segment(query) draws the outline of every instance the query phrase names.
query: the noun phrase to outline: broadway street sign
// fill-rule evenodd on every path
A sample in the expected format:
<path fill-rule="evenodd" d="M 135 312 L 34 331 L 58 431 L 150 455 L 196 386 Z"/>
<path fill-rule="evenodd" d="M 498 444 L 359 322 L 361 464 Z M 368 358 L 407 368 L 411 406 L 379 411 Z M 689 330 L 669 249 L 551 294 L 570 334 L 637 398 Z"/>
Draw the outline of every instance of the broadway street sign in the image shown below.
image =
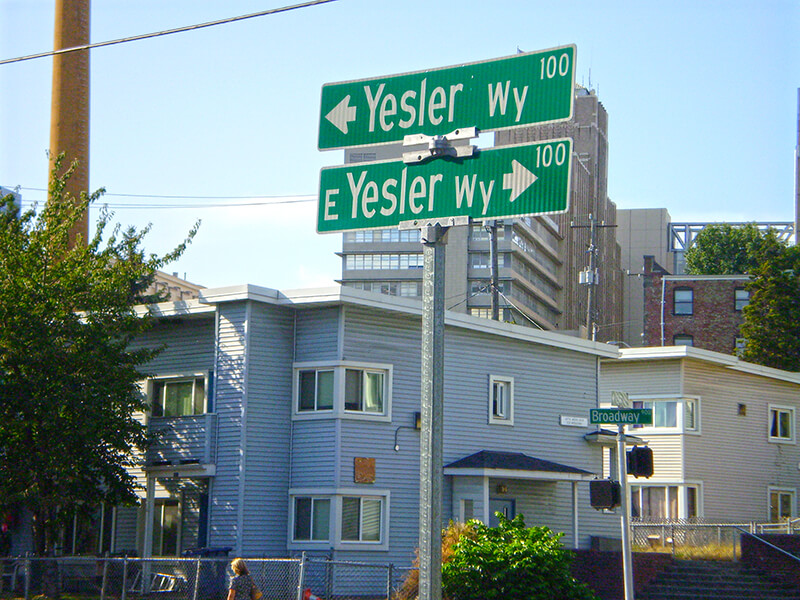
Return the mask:
<path fill-rule="evenodd" d="M 591 424 L 612 424 L 623 425 L 627 424 L 634 425 L 651 425 L 653 421 L 652 409 L 616 409 L 591 409 L 589 420 Z"/>
<path fill-rule="evenodd" d="M 429 220 L 468 216 L 479 220 L 561 212 L 568 209 L 572 139 L 560 139 L 545 142 L 480 150 L 474 157 L 465 159 L 440 158 L 426 163 L 409 165 L 401 161 L 362 163 L 322 169 L 320 176 L 320 197 L 317 229 L 319 233 L 395 227 L 402 222 L 413 221 L 425 222 Z"/>
<path fill-rule="evenodd" d="M 569 45 L 548 50 L 519 54 L 503 58 L 425 71 L 346 82 L 326 84 L 322 89 L 319 137 L 318 145 L 320 150 L 396 142 L 411 134 L 443 135 L 460 128 L 475 127 L 484 131 L 507 129 L 548 122 L 568 120 L 572 117 L 574 80 L 575 46 Z"/>

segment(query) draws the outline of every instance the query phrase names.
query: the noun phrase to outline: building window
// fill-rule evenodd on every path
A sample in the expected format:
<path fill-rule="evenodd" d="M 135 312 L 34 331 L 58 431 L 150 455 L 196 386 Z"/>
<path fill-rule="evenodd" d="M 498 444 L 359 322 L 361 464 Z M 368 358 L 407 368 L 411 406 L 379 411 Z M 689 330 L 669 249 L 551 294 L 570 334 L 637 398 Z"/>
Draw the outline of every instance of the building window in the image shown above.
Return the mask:
<path fill-rule="evenodd" d="M 186 377 L 165 379 L 155 379 L 151 381 L 151 403 L 152 417 L 176 417 L 203 414 L 206 408 L 205 385 L 205 378 L 201 376 Z"/>
<path fill-rule="evenodd" d="M 513 424 L 513 401 L 514 383 L 513 378 L 508 377 L 490 376 L 489 381 L 489 423 L 511 425 Z"/>
<path fill-rule="evenodd" d="M 677 334 L 673 336 L 673 345 L 678 346 L 693 346 L 693 336 L 686 334 Z"/>
<path fill-rule="evenodd" d="M 653 425 L 637 425 L 632 427 L 639 429 L 647 428 L 667 430 L 671 433 L 690 432 L 698 431 L 699 427 L 698 402 L 696 398 L 684 398 L 680 399 L 658 400 L 633 400 L 633 408 L 648 408 L 653 410 Z"/>
<path fill-rule="evenodd" d="M 750 292 L 742 288 L 738 288 L 734 290 L 735 311 L 742 311 L 744 307 L 749 304 L 750 296 Z"/>
<path fill-rule="evenodd" d="M 299 400 L 298 411 L 307 411 L 332 410 L 333 406 L 334 372 L 331 368 L 331 370 L 302 370 L 299 374 Z"/>
<path fill-rule="evenodd" d="M 348 254 L 345 258 L 345 270 L 386 270 L 409 269 L 423 269 L 423 255 L 420 253 L 382 253 L 380 254 Z"/>
<path fill-rule="evenodd" d="M 674 520 L 678 519 L 678 486 L 632 486 L 632 515 L 643 520 L 658 521 L 669 519 Z"/>
<path fill-rule="evenodd" d="M 382 514 L 383 498 L 351 497 L 344 496 L 342 500 L 341 537 L 342 542 L 371 542 L 380 543 L 382 538 Z"/>
<path fill-rule="evenodd" d="M 676 288 L 673 293 L 673 310 L 675 315 L 693 315 L 693 289 L 689 288 Z"/>
<path fill-rule="evenodd" d="M 152 553 L 156 556 L 178 556 L 179 552 L 179 538 L 180 506 L 177 499 L 155 499 L 155 509 L 153 515 L 153 540 Z"/>
<path fill-rule="evenodd" d="M 699 512 L 698 489 L 695 487 L 686 487 L 686 518 L 695 518 L 699 517 Z"/>
<path fill-rule="evenodd" d="M 299 418 L 327 417 L 353 416 L 360 415 L 387 419 L 390 411 L 391 365 L 346 363 L 325 364 L 316 366 L 295 364 L 295 417 Z"/>
<path fill-rule="evenodd" d="M 776 442 L 795 443 L 795 426 L 794 428 L 795 415 L 794 408 L 781 406 L 769 405 L 769 441 Z"/>
<path fill-rule="evenodd" d="M 330 498 L 304 497 L 296 497 L 294 504 L 294 526 L 293 541 L 328 541 L 330 537 L 330 510 L 331 502 Z"/>
<path fill-rule="evenodd" d="M 631 486 L 632 516 L 645 521 L 658 521 L 684 519 L 699 517 L 699 488 L 695 485 L 689 485 L 682 484 L 678 485 Z"/>
<path fill-rule="evenodd" d="M 769 522 L 776 523 L 795 517 L 795 491 L 787 489 L 769 489 Z"/>
<path fill-rule="evenodd" d="M 353 369 L 345 369 L 345 410 L 372 413 L 382 414 L 384 410 L 384 373 L 380 371 Z"/>
<path fill-rule="evenodd" d="M 474 518 L 474 500 L 470 498 L 465 498 L 461 500 L 461 522 L 465 523 Z"/>

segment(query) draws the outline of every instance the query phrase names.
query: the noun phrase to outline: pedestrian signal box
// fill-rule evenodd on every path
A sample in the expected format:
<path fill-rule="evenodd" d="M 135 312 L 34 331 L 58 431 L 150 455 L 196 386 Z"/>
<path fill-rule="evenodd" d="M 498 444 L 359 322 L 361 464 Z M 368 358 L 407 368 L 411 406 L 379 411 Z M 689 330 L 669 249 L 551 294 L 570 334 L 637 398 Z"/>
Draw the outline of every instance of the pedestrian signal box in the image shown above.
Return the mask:
<path fill-rule="evenodd" d="M 636 477 L 642 477 L 647 478 L 652 477 L 654 472 L 653 453 L 649 447 L 643 446 L 636 446 L 627 452 L 627 473 Z"/>
<path fill-rule="evenodd" d="M 621 490 L 619 482 L 608 479 L 597 479 L 589 482 L 590 488 L 590 505 L 597 510 L 614 508 L 621 505 Z"/>

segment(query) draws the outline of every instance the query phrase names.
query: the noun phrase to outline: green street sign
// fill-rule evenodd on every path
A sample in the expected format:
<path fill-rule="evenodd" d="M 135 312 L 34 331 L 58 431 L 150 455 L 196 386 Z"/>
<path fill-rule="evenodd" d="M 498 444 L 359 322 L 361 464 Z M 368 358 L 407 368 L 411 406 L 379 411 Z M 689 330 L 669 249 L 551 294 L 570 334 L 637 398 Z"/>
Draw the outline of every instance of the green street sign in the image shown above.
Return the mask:
<path fill-rule="evenodd" d="M 615 409 L 591 409 L 589 418 L 590 424 L 608 424 L 651 425 L 653 421 L 652 409 L 638 408 L 640 409 Z"/>
<path fill-rule="evenodd" d="M 420 222 L 457 217 L 469 217 L 480 220 L 562 212 L 568 209 L 572 144 L 572 139 L 560 139 L 523 145 L 507 146 L 480 150 L 471 158 L 441 158 L 418 164 L 407 164 L 399 160 L 345 165 L 321 169 L 317 229 L 319 233 L 395 227 L 404 222 Z"/>
<path fill-rule="evenodd" d="M 569 45 L 542 51 L 518 54 L 503 58 L 424 71 L 324 85 L 322 89 L 318 148 L 322 150 L 396 142 L 411 134 L 443 135 L 461 128 L 476 127 L 480 130 L 491 131 L 571 119 L 573 110 L 575 46 Z"/>

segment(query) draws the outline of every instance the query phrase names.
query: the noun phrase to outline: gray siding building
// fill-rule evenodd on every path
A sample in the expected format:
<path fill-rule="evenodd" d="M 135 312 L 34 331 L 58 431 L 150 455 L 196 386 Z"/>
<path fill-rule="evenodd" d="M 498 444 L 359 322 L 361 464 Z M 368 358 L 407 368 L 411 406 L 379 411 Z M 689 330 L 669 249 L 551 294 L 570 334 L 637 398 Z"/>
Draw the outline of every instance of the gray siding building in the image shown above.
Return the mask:
<path fill-rule="evenodd" d="M 800 375 L 744 362 L 734 356 L 685 346 L 623 349 L 618 360 L 602 361 L 601 404 L 610 404 L 612 391 L 625 391 L 636 407 L 653 408 L 655 423 L 632 431 L 647 442 L 654 454 L 654 476 L 649 479 L 632 479 L 634 513 L 646 520 L 704 519 L 711 522 L 779 522 L 798 517 L 798 495 L 800 491 L 800 455 L 797 432 L 800 409 Z"/>
<path fill-rule="evenodd" d="M 200 299 L 147 307 L 158 321 L 140 344 L 163 347 L 142 385 L 150 400 L 150 412 L 140 416 L 160 436 L 141 461 L 142 505 L 137 509 L 109 510 L 105 526 L 114 524 L 110 552 L 135 552 L 141 556 L 173 556 L 197 546 L 229 547 L 242 556 L 286 556 L 304 551 L 344 559 L 411 564 L 417 544 L 419 506 L 420 302 L 350 289 L 282 293 L 266 288 L 244 286 L 203 291 Z M 564 532 L 567 546 L 589 547 L 592 536 L 619 537 L 619 519 L 589 507 L 589 481 L 602 471 L 603 447 L 589 440 L 588 410 L 597 406 L 599 361 L 617 356 L 617 348 L 554 333 L 448 312 L 446 323 L 443 519 L 493 521 L 495 510 Z"/>

